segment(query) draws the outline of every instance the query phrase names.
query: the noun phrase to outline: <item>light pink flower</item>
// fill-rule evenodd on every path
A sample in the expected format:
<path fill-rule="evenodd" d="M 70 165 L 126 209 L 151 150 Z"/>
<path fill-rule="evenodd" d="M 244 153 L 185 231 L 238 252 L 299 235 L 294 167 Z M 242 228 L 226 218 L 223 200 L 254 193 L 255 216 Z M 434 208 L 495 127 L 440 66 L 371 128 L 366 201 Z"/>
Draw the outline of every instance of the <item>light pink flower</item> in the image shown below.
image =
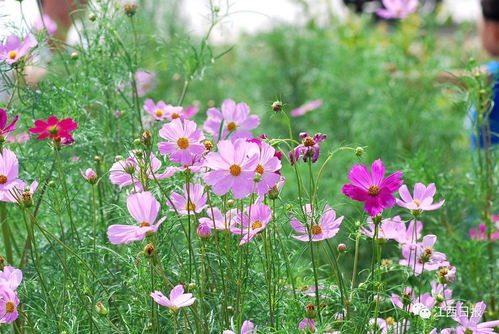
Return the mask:
<path fill-rule="evenodd" d="M 239 333 L 242 334 L 255 334 L 257 333 L 256 329 L 254 325 L 251 321 L 247 320 L 245 320 L 242 325 L 241 329 Z M 235 334 L 237 333 L 231 330 L 224 330 L 222 334 Z"/>
<path fill-rule="evenodd" d="M 35 47 L 37 44 L 36 38 L 31 34 L 27 34 L 25 38 L 22 42 L 17 36 L 11 35 L 5 40 L 4 44 L 0 44 L 0 60 L 4 59 L 6 63 L 10 65 L 16 63 L 29 53 L 31 49 Z"/>
<path fill-rule="evenodd" d="M 296 239 L 302 241 L 320 241 L 334 237 L 338 232 L 343 219 L 343 216 L 336 218 L 336 212 L 328 205 L 325 206 L 322 212 L 321 217 L 318 223 L 314 222 L 316 217 L 312 217 L 312 210 L 310 204 L 304 205 L 303 210 L 306 216 L 306 222 L 305 224 L 300 221 L 293 215 L 290 222 L 292 228 L 302 235 L 292 236 Z"/>
<path fill-rule="evenodd" d="M 109 239 L 112 244 L 124 244 L 144 239 L 145 235 L 148 233 L 156 232 L 166 217 L 162 218 L 154 225 L 160 209 L 160 204 L 149 191 L 140 193 L 130 195 L 127 199 L 127 206 L 130 214 L 139 225 L 124 225 L 118 224 L 109 226 L 107 233 Z"/>
<path fill-rule="evenodd" d="M 5 266 L 3 270 L 4 271 L 0 271 L 0 286 L 5 287 L 11 290 L 16 290 L 19 285 L 21 284 L 23 277 L 22 271 L 18 269 L 11 266 Z"/>
<path fill-rule="evenodd" d="M 460 326 L 456 327 L 456 331 L 458 334 L 462 334 L 470 332 L 474 334 L 481 334 L 496 333 L 493 328 L 499 326 L 499 320 L 485 322 L 479 323 L 486 308 L 486 304 L 482 301 L 477 303 L 476 303 L 469 318 L 467 312 L 463 311 L 462 306 L 463 302 L 457 302 L 456 307 L 456 315 L 452 318 L 460 324 Z"/>
<path fill-rule="evenodd" d="M 170 196 L 173 206 L 168 200 L 167 203 L 168 206 L 172 207 L 171 211 L 175 211 L 182 215 L 201 213 L 206 206 L 207 196 L 204 190 L 203 185 L 199 184 L 194 184 L 190 183 L 188 189 L 184 183 L 183 190 L 183 196 L 173 191 Z"/>
<path fill-rule="evenodd" d="M 237 209 L 233 209 L 229 210 L 223 216 L 219 208 L 213 207 L 206 210 L 209 217 L 204 217 L 199 219 L 200 223 L 205 223 L 213 229 L 222 230 L 230 230 L 236 222 L 236 217 L 238 216 Z"/>
<path fill-rule="evenodd" d="M 436 302 L 434 298 L 428 293 L 422 294 L 421 296 L 417 297 L 409 286 L 403 290 L 405 291 L 400 296 L 396 294 L 392 293 L 391 298 L 392 304 L 397 307 L 401 309 L 405 309 L 409 311 L 409 312 L 413 312 L 414 305 L 419 303 L 424 305 L 427 309 L 432 309 Z"/>
<path fill-rule="evenodd" d="M 414 227 L 415 221 L 411 220 L 406 230 L 406 228 L 405 224 L 399 229 L 398 234 L 394 239 L 401 244 L 415 244 L 417 241 L 421 236 L 423 225 L 421 221 L 417 221 L 416 224 L 416 231 L 414 231 Z"/>
<path fill-rule="evenodd" d="M 157 120 L 166 120 L 168 115 L 167 110 L 169 106 L 171 107 L 171 105 L 168 105 L 163 101 L 159 101 L 156 105 L 152 99 L 146 99 L 144 103 L 144 108 L 146 112 L 150 114 Z"/>
<path fill-rule="evenodd" d="M 406 185 L 402 185 L 399 190 L 399 193 L 402 199 L 403 200 L 396 199 L 396 203 L 400 206 L 406 208 L 410 210 L 414 210 L 429 211 L 439 209 L 443 205 L 445 201 L 443 200 L 437 203 L 433 204 L 433 197 L 436 191 L 436 186 L 432 183 L 427 187 L 421 183 L 416 183 L 414 187 L 414 196 L 411 195 Z"/>
<path fill-rule="evenodd" d="M 172 289 L 168 298 L 160 291 L 156 291 L 150 294 L 154 301 L 159 304 L 167 307 L 174 311 L 178 310 L 180 308 L 186 307 L 191 305 L 195 302 L 196 298 L 192 297 L 192 293 L 184 293 L 184 288 L 182 284 L 179 284 Z"/>
<path fill-rule="evenodd" d="M 248 105 L 242 102 L 237 104 L 232 99 L 227 99 L 222 103 L 221 111 L 216 108 L 211 108 L 207 111 L 208 117 L 204 124 L 205 131 L 211 134 L 216 141 L 220 140 L 227 139 L 230 134 L 231 139 L 246 138 L 251 138 L 253 137 L 250 131 L 258 127 L 260 123 L 259 117 L 255 115 L 249 115 L 250 109 Z"/>
<path fill-rule="evenodd" d="M 300 331 L 313 332 L 315 332 L 316 329 L 314 320 L 309 318 L 305 318 L 299 323 L 298 328 Z"/>
<path fill-rule="evenodd" d="M 376 14 L 386 19 L 404 19 L 410 14 L 415 11 L 418 4 L 418 0 L 381 0 L 385 8 L 379 9 L 376 12 Z"/>
<path fill-rule="evenodd" d="M 318 108 L 323 104 L 322 100 L 318 99 L 319 100 L 314 100 L 307 103 L 291 111 L 291 116 L 294 117 L 302 116 L 303 115 Z"/>
<path fill-rule="evenodd" d="M 447 309 L 454 304 L 454 300 L 452 298 L 452 291 L 453 290 L 445 288 L 448 286 L 446 284 L 442 284 L 437 282 L 438 281 L 433 281 L 430 283 L 432 288 L 431 290 L 431 294 L 435 301 L 435 305 L 443 309 Z"/>
<path fill-rule="evenodd" d="M 416 277 L 424 270 L 427 271 L 433 271 L 438 269 L 439 267 L 448 266 L 447 258 L 445 254 L 434 250 L 433 247 L 438 238 L 434 235 L 427 235 L 423 237 L 423 242 L 415 245 L 404 245 L 402 248 L 402 254 L 404 258 L 399 262 L 401 265 L 408 266 L 414 270 Z"/>
<path fill-rule="evenodd" d="M 0 323 L 11 323 L 18 318 L 18 314 L 17 307 L 19 303 L 19 300 L 16 292 L 4 286 L 0 286 Z"/>
<path fill-rule="evenodd" d="M 385 168 L 381 160 L 376 160 L 371 167 L 371 173 L 365 165 L 360 164 L 356 165 L 351 169 L 348 177 L 352 184 L 347 184 L 343 186 L 342 191 L 346 196 L 358 201 L 365 202 L 364 209 L 370 216 L 375 216 L 383 211 L 383 209 L 393 207 L 395 203 L 395 197 L 391 194 L 398 190 L 404 181 L 401 180 L 403 172 L 396 172 L 384 179 L 385 172 Z"/>
<path fill-rule="evenodd" d="M 245 214 L 236 216 L 236 224 L 240 226 L 233 226 L 230 231 L 235 234 L 239 234 L 243 236 L 242 237 L 239 245 L 242 245 L 251 241 L 253 237 L 265 228 L 272 218 L 272 212 L 270 208 L 263 204 L 254 204 L 245 210 Z"/>
<path fill-rule="evenodd" d="M 390 219 L 383 219 L 381 223 L 378 228 L 378 238 L 381 239 L 388 240 L 392 239 L 395 240 L 399 237 L 402 232 L 405 232 L 405 223 L 401 219 L 399 215 Z M 367 220 L 368 228 L 361 227 L 361 233 L 373 239 L 375 232 L 375 225 L 372 221 L 371 216 Z"/>
<path fill-rule="evenodd" d="M 193 117 L 199 112 L 200 108 L 197 106 L 190 105 L 186 107 L 185 107 L 182 113 L 182 118 L 185 119 L 189 119 Z"/>
<path fill-rule="evenodd" d="M 49 15 L 44 14 L 36 20 L 33 25 L 36 30 L 40 32 L 46 29 L 48 35 L 54 35 L 57 31 L 58 26 L 56 22 L 51 19 Z"/>
<path fill-rule="evenodd" d="M 371 318 L 369 321 L 370 328 L 374 329 L 369 331 L 368 330 L 367 334 L 401 334 L 406 332 L 409 328 L 409 323 L 407 320 L 393 323 L 389 322 L 384 319 L 380 318 L 375 319 Z"/>
<path fill-rule="evenodd" d="M 137 93 L 138 97 L 142 97 L 143 96 L 156 87 L 156 75 L 154 72 L 138 71 L 135 73 L 135 77 L 137 89 Z"/>
<path fill-rule="evenodd" d="M 17 180 L 11 188 L 7 191 L 0 191 L 0 201 L 13 203 L 17 203 L 22 204 L 26 200 L 31 199 L 39 184 L 37 181 L 32 182 L 30 186 L 28 187 L 25 182 L 21 180 Z"/>
<path fill-rule="evenodd" d="M 16 156 L 13 152 L 8 149 L 4 148 L 0 156 L 0 193 L 7 192 L 15 186 L 18 182 L 18 160 Z"/>
<path fill-rule="evenodd" d="M 486 225 L 484 224 L 479 224 L 479 228 L 478 230 L 474 229 L 470 229 L 469 232 L 470 238 L 475 240 L 482 241 L 487 241 L 488 239 L 488 235 L 486 231 Z M 499 239 L 499 231 L 496 231 L 491 233 L 491 240 L 495 241 Z"/>
<path fill-rule="evenodd" d="M 244 140 L 236 140 L 235 142 L 224 140 L 217 143 L 218 152 L 210 152 L 206 157 L 205 166 L 212 170 L 202 177 L 206 183 L 211 186 L 214 193 L 219 196 L 223 195 L 232 190 L 235 198 L 240 199 L 245 197 L 254 191 L 254 183 L 255 170 L 258 164 L 259 157 L 254 151 L 253 144 L 249 143 Z"/>
<path fill-rule="evenodd" d="M 162 127 L 159 132 L 160 136 L 168 141 L 158 143 L 158 148 L 161 155 L 169 155 L 170 161 L 185 165 L 192 165 L 196 159 L 196 157 L 200 155 L 205 151 L 205 146 L 200 142 L 205 138 L 202 132 L 199 128 L 198 130 L 195 121 L 175 119 Z"/>
<path fill-rule="evenodd" d="M 271 188 L 279 182 L 280 176 L 277 172 L 281 169 L 281 163 L 279 159 L 275 156 L 276 151 L 272 146 L 264 142 L 259 145 L 253 145 L 254 149 L 253 148 L 254 154 L 259 155 L 259 160 L 255 170 L 256 175 L 255 179 L 256 183 L 256 191 L 260 197 L 268 193 Z"/>

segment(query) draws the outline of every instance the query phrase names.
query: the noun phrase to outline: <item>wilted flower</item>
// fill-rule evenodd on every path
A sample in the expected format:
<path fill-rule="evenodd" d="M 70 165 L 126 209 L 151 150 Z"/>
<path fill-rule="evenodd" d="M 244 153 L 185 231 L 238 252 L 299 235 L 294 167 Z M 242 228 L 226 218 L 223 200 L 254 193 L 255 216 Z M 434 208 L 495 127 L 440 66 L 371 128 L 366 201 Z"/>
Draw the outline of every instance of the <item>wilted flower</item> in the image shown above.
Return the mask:
<path fill-rule="evenodd" d="M 172 289 L 168 298 L 160 291 L 156 291 L 150 294 L 154 301 L 159 304 L 167 307 L 174 311 L 178 310 L 179 308 L 186 307 L 191 305 L 195 302 L 196 298 L 193 298 L 191 293 L 185 294 L 183 285 L 179 284 Z"/>
<path fill-rule="evenodd" d="M 31 34 L 27 34 L 25 38 L 22 42 L 17 36 L 11 35 L 6 39 L 4 44 L 0 44 L 0 60 L 4 59 L 6 63 L 10 65 L 16 63 L 29 53 L 29 51 L 37 45 L 36 38 Z"/>
<path fill-rule="evenodd" d="M 166 201 L 168 206 L 172 207 L 171 211 L 175 211 L 182 215 L 201 213 L 206 206 L 207 196 L 204 190 L 203 185 L 199 184 L 195 184 L 189 183 L 188 189 L 184 183 L 183 190 L 183 196 L 173 191 L 170 196 L 172 203 Z"/>
<path fill-rule="evenodd" d="M 6 110 L 2 109 L 0 109 L 0 141 L 2 137 L 8 133 L 13 131 L 16 130 L 16 125 L 15 125 L 19 118 L 19 115 L 16 115 L 10 123 L 8 125 L 8 116 Z"/>
<path fill-rule="evenodd" d="M 159 131 L 159 135 L 168 141 L 158 143 L 158 149 L 162 155 L 169 155 L 170 161 L 185 165 L 191 165 L 195 162 L 196 156 L 200 155 L 206 150 L 202 142 L 204 140 L 204 136 L 202 132 L 193 121 L 186 120 L 175 119 L 169 123 L 164 125 Z"/>
<path fill-rule="evenodd" d="M 301 116 L 320 107 L 323 104 L 322 100 L 318 99 L 319 100 L 314 100 L 303 105 L 291 111 L 291 116 L 296 117 Z"/>
<path fill-rule="evenodd" d="M 236 216 L 236 223 L 240 227 L 233 226 L 231 229 L 231 233 L 243 235 L 239 245 L 242 245 L 251 241 L 254 236 L 265 228 L 272 218 L 272 212 L 270 208 L 263 204 L 254 204 L 245 210 L 245 214 Z"/>
<path fill-rule="evenodd" d="M 45 28 L 48 34 L 49 35 L 54 35 L 57 31 L 58 26 L 56 22 L 51 19 L 49 15 L 43 14 L 42 16 L 37 19 L 34 23 L 34 28 L 38 31 L 43 31 Z"/>
<path fill-rule="evenodd" d="M 315 224 L 315 217 L 312 216 L 312 208 L 310 204 L 306 204 L 303 208 L 304 213 L 306 216 L 306 225 L 293 216 L 292 215 L 290 223 L 292 228 L 302 235 L 292 237 L 301 241 L 320 241 L 334 237 L 338 232 L 343 219 L 343 216 L 336 218 L 336 212 L 328 204 L 324 208 L 319 222 Z"/>
<path fill-rule="evenodd" d="M 318 160 L 320 153 L 320 149 L 319 144 L 326 140 L 326 134 L 316 133 L 313 138 L 307 133 L 303 132 L 299 134 L 302 139 L 302 143 L 293 149 L 293 151 L 289 152 L 289 156 L 291 165 L 303 158 L 303 162 L 307 162 L 309 158 L 313 164 Z"/>
<path fill-rule="evenodd" d="M 78 124 L 74 122 L 72 118 L 67 118 L 60 121 L 54 115 L 48 118 L 47 122 L 40 120 L 36 120 L 34 123 L 35 127 L 29 129 L 29 132 L 39 134 L 35 139 L 41 139 L 50 138 L 55 141 L 62 140 L 62 144 L 69 144 L 73 139 L 70 133 L 78 128 Z"/>
<path fill-rule="evenodd" d="M 380 16 L 386 19 L 404 19 L 410 14 L 415 11 L 418 4 L 418 0 L 381 0 L 385 8 L 379 9 L 375 12 Z"/>
<path fill-rule="evenodd" d="M 410 210 L 423 211 L 428 211 L 435 210 L 439 208 L 443 205 L 445 201 L 443 200 L 437 203 L 433 204 L 433 197 L 436 191 L 436 187 L 433 183 L 427 186 L 421 183 L 416 183 L 414 187 L 414 196 L 411 196 L 406 185 L 402 185 L 399 190 L 399 193 L 402 199 L 403 200 L 396 199 L 396 203 L 400 206 L 406 208 Z"/>

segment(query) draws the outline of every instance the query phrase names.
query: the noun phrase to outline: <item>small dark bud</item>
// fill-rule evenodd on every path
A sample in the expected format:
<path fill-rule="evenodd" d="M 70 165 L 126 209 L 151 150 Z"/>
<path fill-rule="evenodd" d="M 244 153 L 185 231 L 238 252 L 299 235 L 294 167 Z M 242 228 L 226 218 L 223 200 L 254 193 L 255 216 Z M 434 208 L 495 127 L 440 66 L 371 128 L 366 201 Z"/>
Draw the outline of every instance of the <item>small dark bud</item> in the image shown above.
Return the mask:
<path fill-rule="evenodd" d="M 283 105 L 281 101 L 276 101 L 272 103 L 272 109 L 274 112 L 278 112 L 282 111 L 282 109 Z"/>

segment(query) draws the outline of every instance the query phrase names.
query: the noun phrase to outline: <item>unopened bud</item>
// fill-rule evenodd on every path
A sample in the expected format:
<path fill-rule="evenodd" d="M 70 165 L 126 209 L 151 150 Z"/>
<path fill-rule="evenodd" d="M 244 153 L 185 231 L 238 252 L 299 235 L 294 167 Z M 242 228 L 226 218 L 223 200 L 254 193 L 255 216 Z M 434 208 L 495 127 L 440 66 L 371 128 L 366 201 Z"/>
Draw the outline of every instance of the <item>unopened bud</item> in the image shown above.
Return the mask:
<path fill-rule="evenodd" d="M 364 153 L 364 148 L 360 147 L 358 147 L 355 149 L 355 153 L 357 157 L 361 157 Z"/>
<path fill-rule="evenodd" d="M 314 304 L 312 303 L 310 303 L 305 306 L 306 310 L 306 317 L 312 319 L 316 317 L 316 308 Z"/>
<path fill-rule="evenodd" d="M 116 162 L 120 161 L 124 159 L 124 157 L 120 155 L 116 155 L 114 159 L 115 163 Z"/>
<path fill-rule="evenodd" d="M 278 100 L 272 103 L 272 110 L 275 112 L 280 112 L 282 109 L 283 105 L 281 101 Z"/>
<path fill-rule="evenodd" d="M 49 181 L 47 184 L 48 186 L 54 188 L 56 185 L 55 181 Z"/>
<path fill-rule="evenodd" d="M 29 189 L 22 192 L 21 197 L 21 205 L 26 208 L 31 207 L 33 204 L 32 198 L 32 194 Z"/>
<path fill-rule="evenodd" d="M 95 156 L 94 157 L 94 161 L 98 162 L 102 161 L 102 157 L 101 157 L 97 155 Z"/>
<path fill-rule="evenodd" d="M 209 238 L 211 234 L 211 230 L 210 226 L 206 223 L 200 223 L 197 228 L 196 232 L 199 237 L 202 238 Z"/>
<path fill-rule="evenodd" d="M 141 142 L 140 138 L 136 138 L 133 142 L 134 145 L 137 146 L 141 146 L 142 143 Z"/>
<path fill-rule="evenodd" d="M 71 58 L 74 60 L 78 59 L 79 55 L 77 52 L 73 52 L 71 55 Z"/>
<path fill-rule="evenodd" d="M 231 199 L 227 201 L 227 206 L 232 207 L 235 205 L 235 201 Z"/>
<path fill-rule="evenodd" d="M 124 7 L 125 14 L 130 17 L 134 16 L 136 12 L 137 8 L 137 5 L 133 4 L 125 4 Z"/>
<path fill-rule="evenodd" d="M 387 325 L 390 326 L 394 325 L 396 321 L 395 320 L 393 317 L 387 317 L 386 320 Z"/>
<path fill-rule="evenodd" d="M 188 284 L 188 289 L 191 290 L 196 288 L 197 286 L 195 282 L 192 282 Z"/>
<path fill-rule="evenodd" d="M 338 251 L 342 253 L 346 251 L 347 250 L 347 246 L 343 243 L 340 243 L 337 247 Z"/>
<path fill-rule="evenodd" d="M 273 186 L 269 191 L 267 195 L 268 198 L 272 200 L 278 199 L 279 195 L 279 191 L 276 186 Z"/>
<path fill-rule="evenodd" d="M 3 256 L 0 256 L 0 270 L 4 271 L 3 270 L 5 266 L 5 260 Z"/>
<path fill-rule="evenodd" d="M 154 255 L 155 251 L 155 246 L 152 244 L 147 244 L 144 248 L 144 254 L 146 257 L 150 257 Z"/>
<path fill-rule="evenodd" d="M 149 131 L 148 129 L 144 131 L 141 137 L 141 142 L 147 147 L 151 147 L 152 143 L 152 136 L 150 130 Z"/>
<path fill-rule="evenodd" d="M 88 19 L 93 22 L 95 21 L 97 17 L 96 17 L 95 13 L 91 13 L 88 15 Z"/>
<path fill-rule="evenodd" d="M 100 301 L 98 301 L 95 306 L 95 310 L 98 314 L 103 315 L 107 315 L 109 313 L 109 309 L 105 307 L 105 305 Z"/>
<path fill-rule="evenodd" d="M 438 303 L 442 303 L 444 300 L 445 302 L 445 300 L 444 296 L 440 295 L 438 295 L 436 296 L 436 300 Z"/>

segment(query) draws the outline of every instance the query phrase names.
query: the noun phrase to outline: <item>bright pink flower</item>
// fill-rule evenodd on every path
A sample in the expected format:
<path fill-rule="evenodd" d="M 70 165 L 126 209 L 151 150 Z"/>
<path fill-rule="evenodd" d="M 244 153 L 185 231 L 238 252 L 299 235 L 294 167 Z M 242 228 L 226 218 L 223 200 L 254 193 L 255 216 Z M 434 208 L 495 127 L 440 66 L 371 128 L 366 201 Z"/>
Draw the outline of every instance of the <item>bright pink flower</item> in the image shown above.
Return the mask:
<path fill-rule="evenodd" d="M 405 224 L 401 227 L 398 234 L 394 239 L 401 244 L 415 244 L 417 241 L 421 236 L 423 225 L 421 221 L 417 221 L 416 224 L 416 231 L 414 231 L 414 227 L 415 221 L 411 220 L 409 224 L 406 230 L 406 228 Z"/>
<path fill-rule="evenodd" d="M 19 300 L 16 292 L 4 286 L 0 286 L 0 323 L 11 323 L 18 318 L 18 314 L 17 307 L 19 303 Z"/>
<path fill-rule="evenodd" d="M 383 219 L 381 223 L 378 228 L 378 239 L 390 240 L 391 239 L 396 240 L 400 236 L 402 231 L 406 232 L 405 231 L 405 223 L 401 219 L 399 215 L 390 219 Z M 375 225 L 372 221 L 371 217 L 367 218 L 368 229 L 361 226 L 361 233 L 373 239 L 375 232 Z"/>
<path fill-rule="evenodd" d="M 300 331 L 313 332 L 315 332 L 316 329 L 314 320 L 309 318 L 305 318 L 299 323 L 298 328 Z"/>
<path fill-rule="evenodd" d="M 162 218 L 154 225 L 160 209 L 160 204 L 153 196 L 150 192 L 143 192 L 130 195 L 127 199 L 127 206 L 130 214 L 139 225 L 124 225 L 118 224 L 109 226 L 107 233 L 109 239 L 112 244 L 124 244 L 144 239 L 145 235 L 148 233 L 156 232 L 166 217 Z"/>
<path fill-rule="evenodd" d="M 170 155 L 170 161 L 184 165 L 192 165 L 197 156 L 201 155 L 205 150 L 205 146 L 200 142 L 205 139 L 202 132 L 199 128 L 198 130 L 195 121 L 175 119 L 162 127 L 159 132 L 160 136 L 168 141 L 158 143 L 158 149 L 162 155 Z"/>
<path fill-rule="evenodd" d="M 0 156 L 0 193 L 7 192 L 15 186 L 19 182 L 18 177 L 18 171 L 19 167 L 18 164 L 18 160 L 16 156 L 13 152 L 8 149 L 4 148 Z"/>
<path fill-rule="evenodd" d="M 45 28 L 48 34 L 49 35 L 54 35 L 57 31 L 58 26 L 56 22 L 51 19 L 48 15 L 44 14 L 36 20 L 34 24 L 34 28 L 38 31 L 43 31 Z"/>
<path fill-rule="evenodd" d="M 245 214 L 236 216 L 236 224 L 240 226 L 235 226 L 231 228 L 231 232 L 235 234 L 239 234 L 243 236 L 242 237 L 239 245 L 242 245 L 251 241 L 253 237 L 265 228 L 272 218 L 272 212 L 270 208 L 263 204 L 254 204 L 245 210 Z"/>
<path fill-rule="evenodd" d="M 238 216 L 237 209 L 232 209 L 226 212 L 225 215 L 222 215 L 221 210 L 216 207 L 206 209 L 208 217 L 204 217 L 199 219 L 200 224 L 207 224 L 210 228 L 220 230 L 230 230 L 236 222 L 236 217 Z"/>
<path fill-rule="evenodd" d="M 418 0 L 381 0 L 385 8 L 379 9 L 376 12 L 376 14 L 386 19 L 404 19 L 410 14 L 415 11 L 418 4 Z"/>
<path fill-rule="evenodd" d="M 156 105 L 152 99 L 146 99 L 144 103 L 144 108 L 146 112 L 150 114 L 157 120 L 163 120 L 167 119 L 167 111 L 168 105 L 163 101 L 159 101 Z"/>
<path fill-rule="evenodd" d="M 17 129 L 15 125 L 19 118 L 19 115 L 16 115 L 12 121 L 8 124 L 8 116 L 6 110 L 2 109 L 0 109 L 0 138 L 7 134 L 8 133 L 13 131 Z"/>
<path fill-rule="evenodd" d="M 469 232 L 470 238 L 475 240 L 482 241 L 487 241 L 488 239 L 488 235 L 486 231 L 486 225 L 484 224 L 479 224 L 479 228 L 478 231 L 475 229 L 470 229 Z M 491 233 L 491 240 L 495 241 L 499 239 L 499 231 L 496 231 Z"/>
<path fill-rule="evenodd" d="M 400 206 L 406 208 L 410 210 L 414 210 L 429 211 L 439 209 L 443 205 L 445 201 L 443 200 L 437 203 L 433 204 L 433 197 L 436 191 L 436 186 L 432 183 L 427 187 L 421 183 L 416 183 L 414 187 L 414 196 L 411 196 L 406 185 L 402 185 L 399 190 L 399 193 L 402 199 L 403 200 L 396 199 L 396 203 Z"/>
<path fill-rule="evenodd" d="M 5 266 L 3 270 L 4 271 L 0 271 L 0 286 L 5 287 L 11 290 L 16 290 L 19 285 L 21 284 L 23 277 L 22 271 L 18 269 L 11 266 Z"/>
<path fill-rule="evenodd" d="M 470 316 L 468 319 L 468 312 L 464 311 L 462 307 L 463 302 L 457 302 L 456 307 L 456 315 L 452 318 L 460 324 L 460 326 L 456 327 L 456 333 L 462 334 L 466 333 L 481 334 L 496 333 L 493 328 L 499 326 L 499 320 L 492 321 L 480 323 L 480 321 L 486 308 L 486 304 L 482 301 L 475 304 Z"/>
<path fill-rule="evenodd" d="M 257 332 L 255 326 L 251 321 L 247 320 L 245 320 L 242 325 L 241 329 L 239 333 L 242 334 L 256 334 Z M 222 334 L 235 334 L 237 333 L 231 330 L 224 330 Z"/>
<path fill-rule="evenodd" d="M 160 291 L 156 291 L 150 294 L 154 301 L 159 304 L 167 307 L 174 311 L 178 310 L 180 308 L 186 307 L 191 305 L 195 302 L 196 298 L 192 297 L 192 293 L 184 293 L 184 288 L 182 284 L 179 284 L 172 289 L 168 298 Z"/>
<path fill-rule="evenodd" d="M 16 36 L 12 35 L 6 39 L 4 44 L 0 44 L 0 60 L 4 59 L 6 63 L 10 65 L 16 63 L 29 53 L 31 49 L 35 47 L 37 44 L 36 38 L 31 34 L 27 34 L 25 38 L 21 43 L 20 39 Z"/>
<path fill-rule="evenodd" d="M 73 118 L 62 119 L 64 120 L 59 121 L 57 117 L 53 116 L 48 118 L 47 122 L 40 120 L 36 120 L 34 123 L 35 127 L 29 129 L 29 132 L 34 133 L 41 134 L 35 139 L 43 139 L 47 138 L 56 139 L 61 139 L 72 140 L 72 137 L 70 133 L 78 128 L 78 124 L 71 119 Z"/>
<path fill-rule="evenodd" d="M 138 97 L 142 97 L 143 96 L 147 93 L 152 90 L 156 87 L 156 74 L 153 72 L 138 71 L 135 73 L 135 77 L 137 89 L 137 93 Z"/>
<path fill-rule="evenodd" d="M 316 133 L 313 138 L 307 133 L 303 132 L 299 134 L 302 139 L 302 143 L 293 149 L 289 154 L 290 163 L 292 166 L 296 162 L 302 157 L 304 162 L 307 162 L 310 157 L 312 163 L 314 163 L 318 160 L 320 153 L 320 149 L 319 144 L 326 140 L 326 134 Z"/>
<path fill-rule="evenodd" d="M 291 116 L 294 117 L 302 116 L 303 115 L 318 108 L 323 104 L 322 100 L 318 99 L 319 100 L 314 100 L 307 103 L 291 111 Z"/>
<path fill-rule="evenodd" d="M 255 170 L 256 175 L 255 179 L 256 183 L 256 191 L 260 197 L 268 193 L 271 188 L 279 181 L 280 177 L 277 173 L 281 167 L 281 163 L 277 157 L 275 157 L 275 149 L 270 145 L 263 142 L 259 145 L 253 145 L 254 149 L 254 154 L 258 154 L 259 158 L 258 164 Z"/>
<path fill-rule="evenodd" d="M 375 216 L 383 211 L 383 209 L 393 207 L 395 203 L 395 197 L 391 194 L 399 189 L 403 182 L 401 179 L 404 174 L 400 171 L 392 174 L 385 179 L 385 169 L 382 160 L 376 160 L 371 167 L 371 173 L 365 165 L 360 164 L 356 165 L 351 169 L 348 177 L 352 184 L 347 184 L 343 186 L 342 191 L 346 196 L 358 201 L 365 202 L 364 210 L 371 216 Z"/>
<path fill-rule="evenodd" d="M 423 242 L 415 245 L 411 245 L 407 244 L 402 247 L 402 254 L 404 258 L 399 262 L 401 265 L 408 266 L 414 270 L 416 276 L 422 273 L 423 269 L 426 271 L 433 271 L 438 269 L 439 267 L 448 266 L 447 258 L 444 253 L 438 252 L 433 249 L 435 243 L 438 238 L 434 235 L 427 235 L 423 237 Z"/>
<path fill-rule="evenodd" d="M 334 237 L 338 232 L 343 219 L 343 216 L 336 218 L 336 212 L 328 204 L 324 208 L 319 223 L 315 223 L 315 217 L 312 217 L 312 212 L 310 204 L 305 204 L 303 210 L 306 216 L 306 222 L 305 224 L 300 221 L 293 215 L 290 222 L 292 228 L 302 235 L 293 236 L 295 239 L 306 242 L 310 241 L 320 241 Z"/>
<path fill-rule="evenodd" d="M 259 156 L 254 153 L 253 143 L 249 143 L 244 140 L 236 140 L 235 142 L 224 140 L 217 143 L 218 152 L 210 152 L 206 157 L 205 166 L 212 170 L 203 176 L 204 181 L 211 186 L 214 193 L 219 196 L 223 195 L 232 190 L 235 198 L 240 200 L 254 191 L 254 184 L 255 170 L 258 164 Z"/>
<path fill-rule="evenodd" d="M 247 138 L 251 138 L 253 137 L 250 131 L 258 127 L 260 123 L 259 117 L 255 115 L 249 115 L 250 109 L 248 105 L 242 102 L 237 104 L 232 99 L 226 99 L 223 103 L 220 111 L 216 108 L 211 108 L 207 111 L 208 117 L 204 124 L 205 131 L 211 134 L 216 141 L 226 139 L 230 135 L 232 139 Z"/>
<path fill-rule="evenodd" d="M 183 190 L 183 196 L 173 191 L 170 196 L 172 203 L 166 201 L 168 206 L 172 207 L 171 211 L 175 211 L 182 215 L 201 213 L 206 206 L 207 196 L 204 190 L 203 185 L 199 184 L 195 184 L 189 183 L 189 190 L 184 183 Z"/>

